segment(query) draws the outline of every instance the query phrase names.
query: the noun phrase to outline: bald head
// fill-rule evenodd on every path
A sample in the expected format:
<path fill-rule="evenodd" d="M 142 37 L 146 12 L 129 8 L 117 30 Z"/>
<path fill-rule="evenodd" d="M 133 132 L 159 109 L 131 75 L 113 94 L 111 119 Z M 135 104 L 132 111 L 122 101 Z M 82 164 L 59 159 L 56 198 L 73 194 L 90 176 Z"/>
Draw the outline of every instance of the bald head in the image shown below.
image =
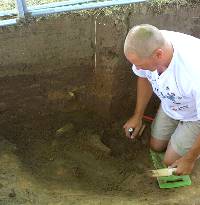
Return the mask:
<path fill-rule="evenodd" d="M 160 30 L 155 27 L 151 25 L 146 24 L 142 24 L 134 27 L 129 31 L 125 41 L 124 48 L 124 52 L 126 56 L 129 53 L 133 53 L 137 55 L 138 57 L 142 58 L 146 58 L 150 56 L 156 49 L 161 48 L 165 45 L 165 40 Z"/>

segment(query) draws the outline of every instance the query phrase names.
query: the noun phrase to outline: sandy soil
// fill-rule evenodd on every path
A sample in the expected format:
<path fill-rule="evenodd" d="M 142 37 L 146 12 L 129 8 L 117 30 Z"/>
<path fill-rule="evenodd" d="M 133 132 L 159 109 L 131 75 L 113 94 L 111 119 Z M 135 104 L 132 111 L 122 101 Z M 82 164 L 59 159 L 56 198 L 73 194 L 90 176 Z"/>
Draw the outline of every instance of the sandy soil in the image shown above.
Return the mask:
<path fill-rule="evenodd" d="M 192 176 L 193 186 L 167 190 L 163 190 L 159 189 L 156 180 L 146 176 L 145 171 L 152 168 L 148 150 L 147 137 L 149 133 L 149 128 L 146 129 L 141 139 L 134 142 L 125 138 L 121 128 L 122 122 L 117 122 L 104 129 L 99 122 L 95 121 L 95 117 L 84 114 L 76 113 L 68 114 L 63 121 L 57 121 L 59 114 L 46 116 L 40 121 L 34 122 L 25 122 L 21 130 L 21 137 L 6 139 L 2 136 L 0 139 L 0 205 L 36 204 L 38 205 L 53 204 L 51 205 L 80 204 L 103 204 L 101 205 L 113 204 L 199 204 L 199 182 L 198 165 Z M 54 127 L 50 127 L 52 120 L 55 120 Z M 14 124 L 12 129 L 17 129 Z"/>

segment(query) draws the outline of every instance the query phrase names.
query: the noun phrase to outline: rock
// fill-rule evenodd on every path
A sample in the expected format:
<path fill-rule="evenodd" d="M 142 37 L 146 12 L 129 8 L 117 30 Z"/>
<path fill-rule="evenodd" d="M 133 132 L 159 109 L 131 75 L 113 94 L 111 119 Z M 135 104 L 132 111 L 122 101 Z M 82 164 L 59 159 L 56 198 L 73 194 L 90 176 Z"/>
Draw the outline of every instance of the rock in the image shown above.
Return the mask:
<path fill-rule="evenodd" d="M 14 189 L 11 189 L 11 191 L 8 196 L 12 198 L 17 196 L 16 195 L 16 194 Z"/>
<path fill-rule="evenodd" d="M 74 176 L 77 177 L 79 177 L 81 174 L 80 168 L 78 167 L 72 167 L 72 171 Z"/>
<path fill-rule="evenodd" d="M 62 136 L 66 134 L 70 133 L 74 131 L 74 125 L 72 123 L 68 123 L 66 124 L 62 127 L 56 131 L 56 136 Z"/>
<path fill-rule="evenodd" d="M 68 92 L 60 90 L 56 90 L 54 91 L 49 91 L 48 94 L 48 100 L 51 101 L 56 101 L 54 102 L 60 101 L 64 101 L 62 100 L 66 101 L 70 101 L 74 99 L 75 97 L 75 96 L 74 92 L 70 91 Z"/>
<path fill-rule="evenodd" d="M 107 154 L 109 154 L 111 150 L 106 145 L 102 143 L 101 138 L 99 135 L 95 134 L 91 135 L 88 137 L 88 143 L 91 144 L 94 148 Z"/>

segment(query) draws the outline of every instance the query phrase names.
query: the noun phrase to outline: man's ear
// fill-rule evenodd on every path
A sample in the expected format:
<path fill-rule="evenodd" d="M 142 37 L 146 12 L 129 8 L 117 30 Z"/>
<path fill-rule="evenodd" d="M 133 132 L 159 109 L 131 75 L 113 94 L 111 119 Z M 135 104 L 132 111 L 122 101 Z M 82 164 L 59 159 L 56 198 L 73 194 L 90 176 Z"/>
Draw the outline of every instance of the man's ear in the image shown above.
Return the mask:
<path fill-rule="evenodd" d="M 156 49 L 153 53 L 153 58 L 157 59 L 161 59 L 162 58 L 164 53 L 162 49 L 158 48 L 160 49 Z"/>

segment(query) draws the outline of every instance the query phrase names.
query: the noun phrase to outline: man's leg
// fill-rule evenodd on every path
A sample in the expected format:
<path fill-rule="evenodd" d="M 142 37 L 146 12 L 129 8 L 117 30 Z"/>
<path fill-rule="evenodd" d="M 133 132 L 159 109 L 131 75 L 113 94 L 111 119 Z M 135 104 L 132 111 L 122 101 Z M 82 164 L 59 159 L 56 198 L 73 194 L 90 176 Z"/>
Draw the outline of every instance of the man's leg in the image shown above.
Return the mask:
<path fill-rule="evenodd" d="M 164 164 L 168 166 L 169 166 L 174 163 L 177 159 L 181 158 L 181 154 L 180 156 L 173 148 L 171 144 L 171 141 L 168 145 L 165 155 L 164 160 Z"/>
<path fill-rule="evenodd" d="M 160 152 L 165 151 L 168 145 L 168 143 L 179 122 L 179 121 L 173 119 L 166 115 L 160 105 L 160 107 L 154 120 L 151 127 L 151 136 L 152 136 L 150 140 L 150 147 L 152 150 Z"/>
<path fill-rule="evenodd" d="M 178 159 L 185 155 L 187 153 L 194 143 L 200 132 L 200 121 L 195 121 L 193 122 L 179 122 L 179 123 L 176 129 L 173 134 L 172 133 L 171 139 L 167 148 L 164 159 L 164 163 L 168 166 L 169 166 L 173 163 Z"/>
<path fill-rule="evenodd" d="M 150 148 L 155 151 L 160 152 L 161 152 L 165 151 L 168 145 L 169 140 L 160 140 L 153 137 L 151 137 L 150 140 Z"/>

